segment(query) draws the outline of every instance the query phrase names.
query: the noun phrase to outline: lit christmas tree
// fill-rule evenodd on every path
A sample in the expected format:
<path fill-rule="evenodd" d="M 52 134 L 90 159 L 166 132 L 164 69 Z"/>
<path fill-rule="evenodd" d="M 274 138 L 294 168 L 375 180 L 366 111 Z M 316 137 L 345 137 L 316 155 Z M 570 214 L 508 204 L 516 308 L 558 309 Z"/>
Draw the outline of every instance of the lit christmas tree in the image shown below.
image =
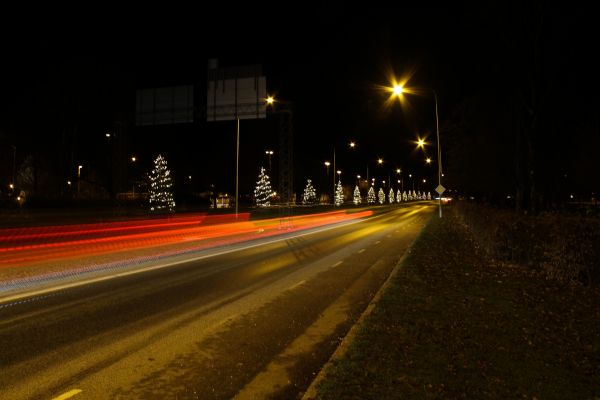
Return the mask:
<path fill-rule="evenodd" d="M 313 187 L 311 179 L 307 179 L 307 184 L 304 190 L 303 199 L 302 203 L 306 205 L 307 204 L 312 204 L 316 203 L 316 192 L 314 187 Z"/>
<path fill-rule="evenodd" d="M 396 200 L 399 204 L 402 200 L 402 195 L 400 191 L 400 189 L 398 189 L 396 195 Z"/>
<path fill-rule="evenodd" d="M 412 201 L 413 199 L 413 197 L 411 192 L 409 189 L 408 194 L 408 201 Z"/>
<path fill-rule="evenodd" d="M 166 160 L 159 154 L 154 161 L 154 167 L 149 176 L 150 183 L 149 188 L 149 209 L 151 213 L 171 213 L 175 211 L 175 204 L 172 192 L 172 180 L 168 169 Z"/>
<path fill-rule="evenodd" d="M 404 191 L 402 197 L 404 202 L 408 201 L 408 196 L 406 191 Z"/>
<path fill-rule="evenodd" d="M 395 201 L 394 192 L 392 188 L 391 187 L 389 193 L 388 197 L 389 203 L 394 203 Z"/>
<path fill-rule="evenodd" d="M 344 199 L 343 196 L 343 192 L 341 182 L 341 180 L 339 180 L 337 186 L 336 185 L 335 200 L 335 206 L 339 206 L 343 203 Z"/>
<path fill-rule="evenodd" d="M 369 189 L 367 199 L 368 204 L 373 204 L 376 202 L 376 198 L 373 186 L 372 185 Z"/>
<path fill-rule="evenodd" d="M 265 168 L 261 167 L 260 172 L 254 193 L 255 200 L 257 207 L 270 207 L 270 201 L 272 194 L 272 190 L 270 182 L 269 177 L 265 172 Z"/>
<path fill-rule="evenodd" d="M 379 203 L 382 204 L 386 203 L 385 202 L 385 194 L 382 188 L 380 188 L 378 192 Z"/>
<path fill-rule="evenodd" d="M 431 200 L 431 194 L 429 191 L 427 194 L 427 200 Z"/>
<path fill-rule="evenodd" d="M 361 196 L 360 191 L 358 185 L 356 185 L 354 191 L 353 201 L 355 205 L 357 205 L 361 204 Z"/>
<path fill-rule="evenodd" d="M 412 196 L 413 200 L 417 200 L 418 199 L 417 194 L 413 189 L 412 194 Z"/>

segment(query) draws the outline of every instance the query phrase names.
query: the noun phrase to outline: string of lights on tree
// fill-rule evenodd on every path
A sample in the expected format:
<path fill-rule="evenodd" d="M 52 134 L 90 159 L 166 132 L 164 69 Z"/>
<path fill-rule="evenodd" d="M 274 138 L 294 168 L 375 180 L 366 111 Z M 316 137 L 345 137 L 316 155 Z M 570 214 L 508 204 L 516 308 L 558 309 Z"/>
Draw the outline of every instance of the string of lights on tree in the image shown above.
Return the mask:
<path fill-rule="evenodd" d="M 368 204 L 373 204 L 376 202 L 376 198 L 373 185 L 369 189 L 367 199 Z"/>
<path fill-rule="evenodd" d="M 175 210 L 175 203 L 172 191 L 172 180 L 170 172 L 167 166 L 167 161 L 159 154 L 154 161 L 154 167 L 149 176 L 150 183 L 149 188 L 149 209 L 151 213 L 173 213 Z"/>
<path fill-rule="evenodd" d="M 390 190 L 388 196 L 389 202 L 390 204 L 395 202 L 395 200 L 393 188 L 390 188 Z"/>
<path fill-rule="evenodd" d="M 380 205 L 385 203 L 385 194 L 382 188 L 380 188 L 378 192 L 378 197 Z"/>
<path fill-rule="evenodd" d="M 360 191 L 358 185 L 356 185 L 354 190 L 353 197 L 353 202 L 356 206 L 357 205 L 361 204 L 361 196 Z"/>
<path fill-rule="evenodd" d="M 311 179 L 307 179 L 307 184 L 304 190 L 303 198 L 302 203 L 305 205 L 312 204 L 316 203 L 317 198 L 315 189 L 312 183 Z"/>
<path fill-rule="evenodd" d="M 265 172 L 265 168 L 261 167 L 260 172 L 254 193 L 255 202 L 258 207 L 270 207 L 270 200 L 272 196 L 273 192 L 271 186 L 269 176 Z"/>
<path fill-rule="evenodd" d="M 343 197 L 343 193 L 341 181 L 340 179 L 336 187 L 335 198 L 335 206 L 339 206 L 343 204 L 344 199 Z"/>

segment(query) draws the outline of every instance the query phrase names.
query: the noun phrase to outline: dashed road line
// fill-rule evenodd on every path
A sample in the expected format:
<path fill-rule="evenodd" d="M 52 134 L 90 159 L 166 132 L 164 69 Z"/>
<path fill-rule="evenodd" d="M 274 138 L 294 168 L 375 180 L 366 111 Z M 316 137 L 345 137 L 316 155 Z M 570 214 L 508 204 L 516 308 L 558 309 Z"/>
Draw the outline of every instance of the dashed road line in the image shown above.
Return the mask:
<path fill-rule="evenodd" d="M 288 290 L 291 290 L 305 283 L 307 281 L 303 280 L 289 287 Z"/>
<path fill-rule="evenodd" d="M 376 241 L 375 243 L 376 245 L 382 242 L 380 241 Z"/>
<path fill-rule="evenodd" d="M 342 263 L 344 261 L 339 261 L 337 262 L 330 267 L 333 267 L 331 268 L 336 267 Z"/>
<path fill-rule="evenodd" d="M 363 249 L 360 249 L 357 253 L 359 254 L 365 251 L 364 247 Z"/>
<path fill-rule="evenodd" d="M 59 396 L 53 398 L 52 400 L 65 400 L 74 396 L 82 392 L 82 390 L 78 389 L 74 389 L 62 394 Z"/>

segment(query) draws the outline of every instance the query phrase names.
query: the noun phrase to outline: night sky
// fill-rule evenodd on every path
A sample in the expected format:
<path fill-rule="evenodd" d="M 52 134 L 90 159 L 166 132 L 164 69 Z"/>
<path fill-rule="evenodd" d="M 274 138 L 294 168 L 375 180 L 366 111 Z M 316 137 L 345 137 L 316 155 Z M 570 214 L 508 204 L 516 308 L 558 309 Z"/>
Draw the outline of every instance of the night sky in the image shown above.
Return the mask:
<path fill-rule="evenodd" d="M 2 77 L 0 81 L 0 142 L 2 153 L 3 181 L 10 178 L 12 144 L 17 146 L 17 165 L 30 153 L 49 164 L 61 159 L 92 166 L 99 177 L 105 174 L 106 133 L 118 118 L 134 110 L 136 89 L 194 83 L 199 108 L 205 100 L 206 69 L 208 58 L 218 58 L 220 66 L 261 64 L 266 75 L 268 92 L 294 104 L 294 173 L 296 191 L 300 193 L 307 178 L 315 180 L 318 192 L 329 188 L 324 161 L 331 160 L 334 147 L 339 169 L 343 170 L 342 180 L 349 184 L 359 174 L 385 179 L 398 167 L 419 177 L 436 178 L 436 168 L 425 165 L 423 152 L 414 147 L 417 136 L 428 137 L 427 156 L 435 156 L 435 103 L 431 95 L 409 97 L 407 106 L 384 107 L 387 96 L 376 87 L 389 84 L 389 76 L 412 76 L 407 86 L 435 89 L 438 95 L 441 132 L 449 130 L 454 111 L 466 100 L 483 92 L 492 99 L 508 88 L 506 84 L 513 76 L 526 76 L 527 54 L 519 54 L 520 41 L 534 34 L 525 17 L 533 6 L 510 6 L 419 8 L 411 7 L 379 8 L 351 7 L 338 2 L 332 5 L 249 8 L 151 9 L 101 9 L 71 10 L 73 14 L 16 14 L 2 29 Z M 597 34 L 589 10 L 557 10 L 544 8 L 544 32 L 542 80 L 552 75 L 548 82 L 561 82 L 550 91 L 539 96 L 554 97 L 562 112 L 557 126 L 581 123 L 580 116 L 597 121 Z M 150 168 L 150 161 L 159 152 L 165 154 L 177 181 L 193 174 L 195 191 L 202 191 L 214 183 L 220 191 L 232 191 L 235 177 L 235 123 L 208 123 L 201 121 L 190 127 L 175 127 L 167 134 L 129 131 L 126 153 L 138 156 L 138 173 Z M 260 166 L 269 164 L 263 150 L 277 148 L 276 123 L 267 121 L 241 121 L 241 192 L 252 190 Z M 450 136 L 442 137 L 442 149 L 451 148 Z M 554 141 L 566 132 L 547 131 Z M 353 151 L 346 146 L 352 139 L 358 143 Z M 599 171 L 588 171 L 596 183 Z M 378 157 L 384 158 L 384 166 L 375 165 Z M 73 175 L 60 166 L 58 174 Z M 69 132 L 77 125 L 76 139 Z M 578 157 L 575 153 L 565 163 Z"/>

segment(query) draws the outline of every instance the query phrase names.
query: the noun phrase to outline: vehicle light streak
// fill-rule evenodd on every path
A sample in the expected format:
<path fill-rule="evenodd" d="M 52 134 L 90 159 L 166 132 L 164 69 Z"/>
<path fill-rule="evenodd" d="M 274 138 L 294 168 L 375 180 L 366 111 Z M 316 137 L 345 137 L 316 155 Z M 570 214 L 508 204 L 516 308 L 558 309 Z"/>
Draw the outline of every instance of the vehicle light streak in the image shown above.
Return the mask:
<path fill-rule="evenodd" d="M 349 213 L 342 211 L 304 215 L 286 218 L 284 226 L 279 218 L 250 221 L 248 213 L 236 221 L 232 216 L 210 216 L 198 215 L 191 217 L 168 218 L 163 221 L 157 220 L 150 220 L 68 226 L 43 227 L 0 230 L 0 239 L 5 247 L 0 247 L 0 267 L 5 268 L 23 267 L 51 262 L 57 263 L 63 260 L 81 259 L 83 265 L 93 262 L 93 257 L 108 254 L 117 254 L 125 260 L 139 256 L 139 251 L 149 254 L 164 254 L 168 245 L 177 245 L 179 253 L 197 250 L 326 225 L 364 217 L 371 215 L 371 211 Z M 136 250 L 138 254 L 127 254 Z M 94 236 L 102 232 L 100 237 Z"/>

